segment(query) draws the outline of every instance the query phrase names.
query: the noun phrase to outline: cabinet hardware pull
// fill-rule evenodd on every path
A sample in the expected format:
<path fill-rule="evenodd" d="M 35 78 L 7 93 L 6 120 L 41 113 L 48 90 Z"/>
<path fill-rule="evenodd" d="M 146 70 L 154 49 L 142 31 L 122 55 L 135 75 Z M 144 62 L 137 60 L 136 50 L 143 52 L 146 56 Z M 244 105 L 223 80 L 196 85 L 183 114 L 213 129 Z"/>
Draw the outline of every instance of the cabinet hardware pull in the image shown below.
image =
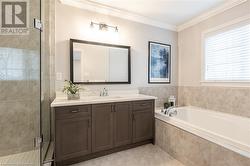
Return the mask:
<path fill-rule="evenodd" d="M 116 108 L 114 104 L 113 107 L 114 112 L 116 112 Z"/>
<path fill-rule="evenodd" d="M 77 113 L 79 111 L 77 110 L 72 110 L 71 113 Z"/>

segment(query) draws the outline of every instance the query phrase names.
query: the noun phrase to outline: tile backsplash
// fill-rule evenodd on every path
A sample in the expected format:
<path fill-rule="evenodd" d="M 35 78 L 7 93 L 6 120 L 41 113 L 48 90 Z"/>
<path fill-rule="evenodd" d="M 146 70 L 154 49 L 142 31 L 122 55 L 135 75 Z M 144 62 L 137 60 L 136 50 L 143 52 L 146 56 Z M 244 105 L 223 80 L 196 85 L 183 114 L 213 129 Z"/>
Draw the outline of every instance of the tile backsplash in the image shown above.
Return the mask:
<path fill-rule="evenodd" d="M 248 87 L 241 87 L 237 88 L 229 87 L 204 86 L 195 87 L 187 86 L 180 86 L 178 89 L 178 97 L 179 105 L 184 106 L 194 106 L 201 107 L 206 109 L 210 109 L 216 111 L 233 114 L 241 116 L 249 117 L 250 119 L 250 88 Z"/>
<path fill-rule="evenodd" d="M 134 89 L 138 89 L 141 94 L 156 96 L 157 97 L 156 104 L 157 107 L 162 107 L 165 102 L 168 101 L 169 96 L 175 96 L 177 99 L 177 106 L 195 106 L 216 111 L 228 113 L 237 115 L 241 116 L 250 117 L 250 87 L 230 87 L 208 86 L 183 86 L 161 85 L 156 85 L 154 86 L 140 86 L 136 88 L 135 87 L 131 88 L 126 87 L 127 90 Z M 98 95 L 98 93 L 103 86 L 96 86 L 92 87 L 88 86 L 82 86 L 87 90 L 91 92 L 97 92 L 90 95 Z M 107 86 L 108 89 L 112 89 L 116 90 L 123 89 L 124 87 Z M 56 87 L 57 91 L 61 91 L 63 87 L 63 81 L 61 85 Z"/>
<path fill-rule="evenodd" d="M 139 88 L 139 93 L 143 94 L 148 95 L 156 96 L 158 99 L 156 101 L 156 107 L 163 107 L 163 104 L 169 100 L 167 99 L 171 96 L 175 96 L 177 99 L 177 94 L 178 90 L 177 86 L 154 86 L 152 87 L 139 87 L 138 90 Z"/>

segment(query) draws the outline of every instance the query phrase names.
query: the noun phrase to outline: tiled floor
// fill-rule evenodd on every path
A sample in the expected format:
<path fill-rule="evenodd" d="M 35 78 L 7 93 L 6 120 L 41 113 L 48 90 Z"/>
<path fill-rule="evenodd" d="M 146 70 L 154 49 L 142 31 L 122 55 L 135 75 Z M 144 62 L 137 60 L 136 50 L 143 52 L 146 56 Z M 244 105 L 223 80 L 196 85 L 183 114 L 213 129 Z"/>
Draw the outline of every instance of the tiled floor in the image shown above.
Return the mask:
<path fill-rule="evenodd" d="M 30 151 L 16 154 L 0 157 L 0 166 L 38 166 L 39 164 L 39 160 L 40 154 L 38 150 L 32 150 L 34 151 Z"/>
<path fill-rule="evenodd" d="M 165 152 L 158 147 L 151 144 L 147 145 L 141 146 L 136 148 L 123 151 L 98 158 L 79 163 L 71 166 L 185 166 L 170 156 Z"/>

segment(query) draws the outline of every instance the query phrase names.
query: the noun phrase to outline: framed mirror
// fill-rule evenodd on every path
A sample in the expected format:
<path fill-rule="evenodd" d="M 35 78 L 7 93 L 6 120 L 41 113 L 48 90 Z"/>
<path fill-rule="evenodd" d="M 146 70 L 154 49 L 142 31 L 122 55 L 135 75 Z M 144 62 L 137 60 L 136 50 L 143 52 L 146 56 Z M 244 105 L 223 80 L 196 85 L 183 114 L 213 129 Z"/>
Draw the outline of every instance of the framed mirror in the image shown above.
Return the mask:
<path fill-rule="evenodd" d="M 82 84 L 131 84 L 131 72 L 130 51 L 130 46 L 117 45 L 88 41 L 78 40 L 74 39 L 70 39 L 70 78 L 73 83 Z"/>

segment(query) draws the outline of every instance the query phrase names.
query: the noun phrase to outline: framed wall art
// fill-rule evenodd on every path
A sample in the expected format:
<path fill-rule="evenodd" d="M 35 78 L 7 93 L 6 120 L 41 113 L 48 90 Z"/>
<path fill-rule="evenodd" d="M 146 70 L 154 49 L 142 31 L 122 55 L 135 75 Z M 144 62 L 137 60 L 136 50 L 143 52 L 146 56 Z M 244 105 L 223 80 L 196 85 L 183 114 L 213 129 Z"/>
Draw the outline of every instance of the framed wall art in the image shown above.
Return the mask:
<path fill-rule="evenodd" d="M 148 83 L 153 83 L 155 84 L 159 83 L 160 84 L 164 83 L 169 84 L 171 81 L 171 45 L 167 44 L 160 43 L 156 42 L 149 41 L 148 46 Z"/>

